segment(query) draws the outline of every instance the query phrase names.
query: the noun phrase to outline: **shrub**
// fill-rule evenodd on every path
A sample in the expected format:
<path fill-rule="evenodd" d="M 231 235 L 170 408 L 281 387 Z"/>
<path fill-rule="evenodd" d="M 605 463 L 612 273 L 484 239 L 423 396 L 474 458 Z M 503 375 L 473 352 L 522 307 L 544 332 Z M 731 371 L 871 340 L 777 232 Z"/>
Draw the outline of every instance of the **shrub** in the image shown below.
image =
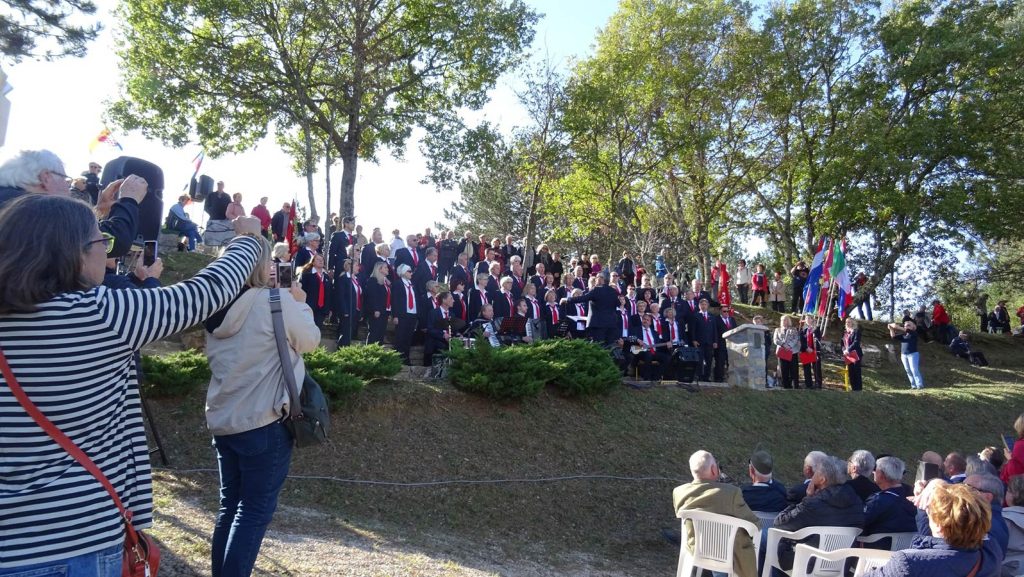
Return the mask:
<path fill-rule="evenodd" d="M 596 344 L 582 340 L 553 339 L 540 342 L 532 348 L 538 362 L 546 363 L 545 373 L 552 377 L 549 382 L 564 396 L 578 396 L 606 393 L 621 382 L 622 374 L 607 350 Z"/>
<path fill-rule="evenodd" d="M 378 344 L 344 347 L 331 354 L 333 361 L 344 371 L 368 381 L 390 378 L 400 372 L 402 365 L 400 356 L 396 351 L 387 349 Z"/>
<path fill-rule="evenodd" d="M 142 391 L 145 395 L 157 397 L 172 397 L 186 395 L 202 385 L 208 384 L 211 374 L 207 358 L 203 353 L 193 350 L 188 350 L 161 356 L 142 355 L 141 360 L 143 375 Z"/>
<path fill-rule="evenodd" d="M 494 349 L 485 338 L 478 338 L 474 349 L 466 349 L 456 340 L 449 354 L 452 360 L 449 376 L 453 385 L 461 390 L 483 395 L 493 399 L 515 399 L 537 395 L 545 384 L 544 367 L 533 365 L 531 358 L 532 346 L 522 346 Z"/>
<path fill-rule="evenodd" d="M 334 354 L 321 347 L 303 355 L 305 365 L 307 373 L 320 384 L 327 396 L 333 401 L 345 396 L 361 391 L 365 386 L 365 381 L 358 376 L 352 374 L 342 368 L 334 358 Z"/>

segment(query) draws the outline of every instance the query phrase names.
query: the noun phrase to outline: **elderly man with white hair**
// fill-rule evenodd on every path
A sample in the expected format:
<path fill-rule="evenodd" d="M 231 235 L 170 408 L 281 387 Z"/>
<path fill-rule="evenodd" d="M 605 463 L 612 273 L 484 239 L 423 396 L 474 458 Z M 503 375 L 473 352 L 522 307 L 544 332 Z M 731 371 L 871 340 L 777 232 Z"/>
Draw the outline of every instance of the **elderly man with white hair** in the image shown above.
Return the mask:
<path fill-rule="evenodd" d="M 0 163 L 0 209 L 9 201 L 27 194 L 42 194 L 71 196 L 63 162 L 53 152 L 46 150 L 22 150 Z M 101 234 L 114 240 L 113 245 L 107 252 L 108 258 L 116 258 L 128 253 L 136 236 L 139 204 L 146 195 L 147 189 L 145 180 L 135 176 L 131 185 L 122 188 L 123 180 L 112 182 L 100 195 L 95 209 L 100 218 L 99 225 Z M 121 197 L 115 202 L 114 198 L 119 192 Z"/>
<path fill-rule="evenodd" d="M 875 465 L 874 480 L 880 490 L 868 498 L 865 507 L 865 521 L 863 534 L 917 532 L 916 518 L 917 509 L 908 499 L 909 495 L 902 483 L 905 470 L 905 463 L 896 457 L 886 456 L 878 459 Z M 876 543 L 875 546 L 884 548 L 887 543 Z"/>
<path fill-rule="evenodd" d="M 673 506 L 675 511 L 683 510 L 699 510 L 739 518 L 757 525 L 759 521 L 744 501 L 742 493 L 738 487 L 719 481 L 721 473 L 714 456 L 708 451 L 700 450 L 691 455 L 689 462 L 693 482 L 676 487 L 673 491 Z M 753 543 L 748 535 L 742 531 L 737 534 L 734 550 L 734 570 L 740 577 L 757 577 L 757 563 Z M 692 530 L 688 542 L 688 547 L 692 552 L 694 544 Z"/>
<path fill-rule="evenodd" d="M 876 465 L 874 456 L 868 451 L 864 450 L 855 450 L 848 460 L 846 470 L 850 478 L 847 482 L 864 502 L 872 495 L 878 492 L 881 488 L 872 481 L 872 476 Z"/>
<path fill-rule="evenodd" d="M 813 472 L 806 489 L 806 496 L 800 503 L 789 506 L 776 517 L 774 526 L 787 531 L 794 531 L 813 526 L 863 527 L 864 521 L 863 502 L 846 482 L 844 462 L 836 458 L 827 456 L 816 460 L 813 466 Z M 794 541 L 783 539 L 779 547 L 779 559 L 783 569 L 788 570 L 792 567 Z M 801 541 L 818 547 L 817 537 L 812 537 L 807 540 Z"/>
<path fill-rule="evenodd" d="M 787 501 L 791 504 L 799 503 L 807 494 L 807 488 L 813 476 L 815 464 L 822 459 L 829 458 L 828 455 L 820 451 L 811 451 L 805 457 L 802 471 L 804 479 L 802 483 L 793 486 L 787 492 Z"/>

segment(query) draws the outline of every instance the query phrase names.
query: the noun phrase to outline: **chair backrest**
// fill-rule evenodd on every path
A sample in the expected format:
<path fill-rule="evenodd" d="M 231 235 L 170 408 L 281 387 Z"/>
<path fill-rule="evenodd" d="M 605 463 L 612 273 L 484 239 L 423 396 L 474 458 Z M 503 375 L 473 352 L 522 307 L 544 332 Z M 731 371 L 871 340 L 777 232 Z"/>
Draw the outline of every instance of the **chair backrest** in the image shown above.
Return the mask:
<path fill-rule="evenodd" d="M 687 549 L 691 527 L 694 535 L 693 566 L 716 571 L 733 573 L 733 556 L 735 540 L 738 531 L 742 530 L 749 534 L 755 545 L 760 543 L 760 530 L 756 525 L 738 518 L 698 510 L 680 510 L 677 515 L 681 520 L 682 531 L 681 538 L 681 561 L 686 556 L 691 554 Z"/>
<path fill-rule="evenodd" d="M 888 544 L 888 551 L 897 551 L 910 548 L 916 533 L 912 532 L 906 532 L 902 533 L 876 533 L 871 535 L 858 537 L 857 541 L 869 548 L 884 549 L 884 544 Z M 883 546 L 876 546 L 876 544 L 882 544 Z"/>
<path fill-rule="evenodd" d="M 825 565 L 835 565 L 841 572 L 847 559 L 852 558 L 859 559 L 854 575 L 859 577 L 872 568 L 880 567 L 886 563 L 892 555 L 892 551 L 858 548 L 842 548 L 831 551 L 825 551 L 806 544 L 798 544 L 795 549 L 792 577 L 808 577 L 822 575 L 824 571 L 828 571 Z M 818 559 L 817 567 L 809 573 L 807 570 L 810 560 Z"/>
<path fill-rule="evenodd" d="M 766 531 L 772 527 L 775 519 L 779 514 L 776 512 L 754 511 L 752 512 L 758 517 L 760 524 L 761 531 Z"/>

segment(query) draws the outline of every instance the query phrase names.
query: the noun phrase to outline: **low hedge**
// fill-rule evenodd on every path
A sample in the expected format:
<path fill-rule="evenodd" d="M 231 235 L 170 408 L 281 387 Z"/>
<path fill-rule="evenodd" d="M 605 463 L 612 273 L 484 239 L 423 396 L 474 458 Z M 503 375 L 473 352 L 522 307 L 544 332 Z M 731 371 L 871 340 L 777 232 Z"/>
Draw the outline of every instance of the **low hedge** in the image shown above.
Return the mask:
<path fill-rule="evenodd" d="M 143 394 L 153 397 L 170 397 L 183 396 L 209 383 L 211 374 L 207 358 L 203 353 L 195 350 L 187 350 L 161 356 L 142 355 L 141 360 L 142 375 L 143 381 L 141 387 Z"/>
<path fill-rule="evenodd" d="M 449 354 L 452 362 L 449 373 L 450 380 L 456 388 L 496 399 L 516 399 L 537 395 L 545 385 L 551 385 L 563 396 L 579 396 L 605 393 L 621 382 L 621 373 L 608 352 L 598 345 L 580 340 L 552 339 L 529 345 L 493 348 L 486 339 L 478 338 L 474 348 L 468 349 L 455 342 Z"/>
<path fill-rule="evenodd" d="M 303 356 L 307 372 L 319 383 L 328 397 L 334 401 L 361 391 L 369 382 L 394 376 L 401 370 L 401 359 L 396 351 L 384 349 L 381 345 L 375 345 L 342 347 L 332 353 L 321 347 Z"/>

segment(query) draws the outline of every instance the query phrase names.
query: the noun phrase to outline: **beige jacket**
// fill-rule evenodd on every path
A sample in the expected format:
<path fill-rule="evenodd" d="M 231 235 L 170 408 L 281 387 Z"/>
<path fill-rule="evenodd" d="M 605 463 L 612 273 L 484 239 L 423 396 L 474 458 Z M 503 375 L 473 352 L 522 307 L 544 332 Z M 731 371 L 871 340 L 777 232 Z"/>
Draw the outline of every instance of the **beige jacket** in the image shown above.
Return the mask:
<path fill-rule="evenodd" d="M 207 338 L 207 350 L 212 376 L 207 396 L 206 415 L 209 429 L 215 435 L 236 434 L 268 425 L 286 415 L 289 400 L 275 339 L 269 300 L 270 289 L 249 289 L 230 306 L 223 321 Z M 298 302 L 286 291 L 282 291 L 281 301 L 284 324 L 291 351 L 292 368 L 300 391 L 306 370 L 300 354 L 314 350 L 320 344 L 320 332 L 314 323 L 311 309 L 307 304 Z"/>
<path fill-rule="evenodd" d="M 759 525 L 759 521 L 744 501 L 741 490 L 733 485 L 717 482 L 694 481 L 677 487 L 673 491 L 673 507 L 677 513 L 680 509 L 705 511 L 737 518 Z M 735 573 L 741 577 L 757 577 L 757 562 L 753 542 L 748 534 L 742 530 L 737 533 L 734 549 L 734 561 L 733 566 Z M 692 553 L 694 546 L 693 530 L 688 529 L 687 547 Z"/>

